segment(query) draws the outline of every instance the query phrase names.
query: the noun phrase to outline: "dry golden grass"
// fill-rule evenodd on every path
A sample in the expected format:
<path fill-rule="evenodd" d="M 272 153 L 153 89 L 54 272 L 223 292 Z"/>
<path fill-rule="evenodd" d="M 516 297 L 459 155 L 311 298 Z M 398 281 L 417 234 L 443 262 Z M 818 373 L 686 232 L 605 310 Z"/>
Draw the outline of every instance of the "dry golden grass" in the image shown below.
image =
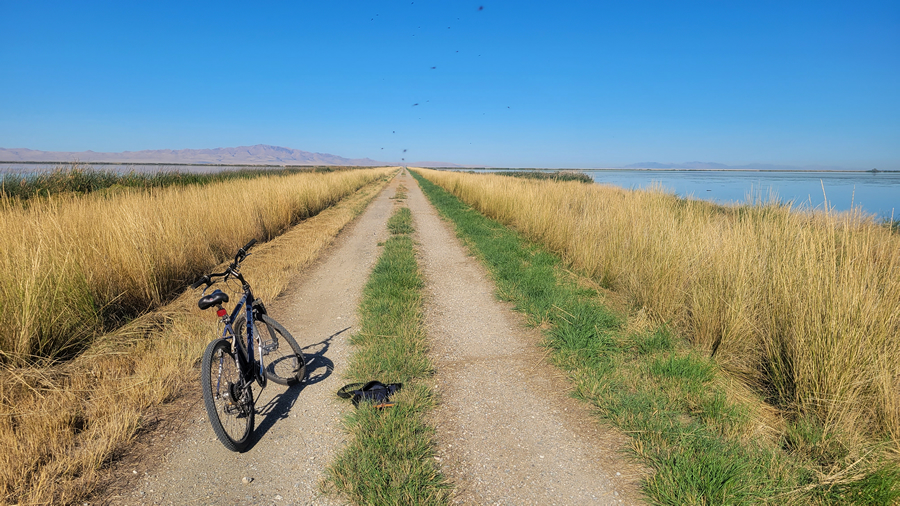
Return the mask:
<path fill-rule="evenodd" d="M 197 292 L 189 291 L 168 304 L 135 319 L 111 333 L 94 337 L 89 347 L 72 360 L 54 365 L 31 366 L 9 361 L 0 370 L 0 503 L 42 504 L 78 502 L 88 496 L 96 485 L 103 465 L 128 445 L 149 409 L 172 398 L 181 386 L 197 380 L 192 369 L 215 332 L 216 320 L 196 309 Z M 289 230 L 273 241 L 256 246 L 242 269 L 253 285 L 255 294 L 265 300 L 273 299 L 302 268 L 308 264 L 384 185 L 391 169 L 338 173 L 310 186 L 275 178 L 268 189 L 257 181 L 224 184 L 224 188 L 177 189 L 172 195 L 145 195 L 150 202 L 159 200 L 159 218 L 189 235 L 179 243 L 167 227 L 155 224 L 156 215 L 129 201 L 141 195 L 127 195 L 116 218 L 99 217 L 97 228 L 115 223 L 136 223 L 134 231 L 144 229 L 140 238 L 121 231 L 105 235 L 126 238 L 124 249 L 134 242 L 160 254 L 171 253 L 176 266 L 184 264 L 185 249 L 202 252 L 205 265 L 178 268 L 163 265 L 165 257 L 137 260 L 135 251 L 115 252 L 113 248 L 87 244 L 84 249 L 102 250 L 112 260 L 103 264 L 101 272 L 112 273 L 112 266 L 153 267 L 156 271 L 175 272 L 182 279 L 191 277 L 190 273 L 212 268 L 251 237 L 272 238 L 278 231 Z M 334 205 L 292 227 L 261 222 L 266 215 L 291 215 L 266 203 L 297 201 L 292 193 L 311 191 L 315 197 L 309 201 Z M 230 236 L 203 247 L 182 246 L 226 231 L 230 224 L 245 234 Z M 182 221 L 174 217 L 178 201 L 199 214 Z M 233 209 L 253 205 L 251 215 L 261 221 L 236 219 Z M 318 185 L 344 185 L 348 176 L 352 182 L 341 197 Z M 173 282 L 166 290 L 149 289 L 154 303 L 178 288 Z M 208 220 L 202 216 L 205 209 L 215 209 L 218 202 L 225 202 L 218 217 Z M 80 230 L 78 238 L 104 236 L 104 231 Z M 139 217 L 122 217 L 126 209 L 138 209 Z M 104 257 L 92 250 L 83 256 L 98 261 Z M 106 210 L 111 202 L 99 201 L 93 209 Z M 79 210 L 88 203 L 65 200 Z M 56 215 L 58 222 L 71 223 L 71 217 Z M 56 244 L 81 244 L 77 239 L 69 243 L 56 237 Z M 155 241 L 145 236 L 155 231 L 162 235 Z M 67 254 L 83 261 L 77 249 Z"/>
<path fill-rule="evenodd" d="M 80 350 L 91 337 L 168 301 L 199 273 L 223 261 L 250 238 L 269 240 L 299 221 L 320 212 L 375 178 L 382 170 L 359 170 L 330 173 L 264 177 L 206 185 L 127 191 L 110 196 L 93 194 L 85 196 L 59 195 L 40 201 L 4 200 L 0 206 L 0 309 L 0 362 L 21 365 L 43 357 L 67 357 Z"/>
<path fill-rule="evenodd" d="M 700 349 L 715 356 L 730 373 L 766 396 L 782 413 L 790 417 L 815 417 L 827 433 L 836 435 L 857 453 L 874 441 L 890 440 L 895 451 L 900 450 L 900 246 L 900 236 L 857 211 L 844 213 L 802 211 L 772 202 L 726 208 L 701 201 L 680 199 L 661 190 L 629 191 L 601 185 L 529 181 L 505 177 L 421 170 L 422 174 L 484 214 L 518 230 L 563 257 L 571 266 L 621 294 L 659 321 L 672 323 Z"/>

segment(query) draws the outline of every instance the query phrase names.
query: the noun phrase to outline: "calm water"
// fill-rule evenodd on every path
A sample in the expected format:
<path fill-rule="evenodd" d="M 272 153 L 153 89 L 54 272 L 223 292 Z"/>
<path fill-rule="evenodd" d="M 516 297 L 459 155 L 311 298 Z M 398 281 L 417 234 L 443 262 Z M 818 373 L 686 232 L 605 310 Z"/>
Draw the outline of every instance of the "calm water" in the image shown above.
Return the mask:
<path fill-rule="evenodd" d="M 772 192 L 782 201 L 793 201 L 795 206 L 822 208 L 827 196 L 828 206 L 837 210 L 849 210 L 851 206 L 860 207 L 866 212 L 881 217 L 900 216 L 900 172 L 775 172 L 741 171 L 585 170 L 596 182 L 610 184 L 630 189 L 645 188 L 652 184 L 657 183 L 680 196 L 710 200 L 722 203 L 746 203 L 751 196 L 761 195 L 765 198 Z"/>
<path fill-rule="evenodd" d="M 131 172 L 143 173 L 170 172 L 197 173 L 208 173 L 226 170 L 257 169 L 262 168 L 280 168 L 276 165 L 268 165 L 262 166 L 258 165 L 248 166 L 200 164 L 86 164 L 84 166 L 99 171 L 105 171 L 123 174 Z M 52 171 L 60 168 L 68 169 L 72 164 L 61 162 L 57 163 L 38 164 L 8 163 L 0 164 L 0 178 L 3 174 L 24 175 L 32 175 Z"/>

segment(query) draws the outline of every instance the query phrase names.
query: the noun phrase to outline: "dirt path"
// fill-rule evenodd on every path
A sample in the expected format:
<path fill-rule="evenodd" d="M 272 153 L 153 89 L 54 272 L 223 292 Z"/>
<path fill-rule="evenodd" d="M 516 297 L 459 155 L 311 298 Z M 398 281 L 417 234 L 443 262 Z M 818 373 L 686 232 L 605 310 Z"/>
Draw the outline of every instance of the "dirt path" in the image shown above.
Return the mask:
<path fill-rule="evenodd" d="M 356 322 L 356 313 L 362 289 L 380 251 L 377 244 L 387 239 L 386 222 L 394 206 L 393 196 L 398 183 L 396 177 L 354 222 L 342 232 L 322 258 L 294 283 L 291 289 L 274 301 L 265 303 L 270 313 L 291 332 L 311 359 L 308 382 L 288 389 L 270 382 L 257 403 L 256 444 L 244 454 L 229 452 L 215 439 L 201 401 L 188 411 L 186 437 L 174 447 L 163 463 L 146 475 L 137 490 L 107 500 L 115 504 L 334 504 L 333 500 L 320 495 L 318 488 L 323 472 L 344 440 L 339 421 L 348 406 L 334 395 L 343 383 L 341 373 L 350 352 L 348 338 Z"/>
<path fill-rule="evenodd" d="M 349 407 L 333 394 L 343 383 L 341 372 L 351 351 L 347 339 L 354 330 L 360 294 L 380 251 L 377 245 L 388 237 L 385 224 L 396 204 L 391 198 L 401 182 L 408 190 L 408 204 L 414 216 L 419 252 L 427 287 L 426 321 L 436 369 L 435 385 L 442 402 L 431 419 L 438 432 L 438 454 L 443 472 L 456 484 L 458 504 L 616 504 L 637 502 L 636 467 L 622 462 L 615 453 L 623 438 L 600 430 L 585 406 L 568 397 L 566 383 L 544 359 L 537 332 L 525 328 L 522 317 L 494 298 L 494 286 L 479 263 L 469 256 L 408 174 L 401 173 L 340 236 L 319 262 L 298 279 L 287 293 L 267 305 L 269 312 L 294 334 L 311 358 L 309 382 L 289 389 L 270 383 L 257 403 L 256 444 L 244 455 L 227 451 L 214 437 L 201 402 L 184 411 L 185 437 L 175 444 L 165 459 L 141 478 L 139 487 L 103 501 L 112 504 L 336 504 L 318 492 L 323 471 L 344 442 L 339 420 Z"/>
<path fill-rule="evenodd" d="M 639 469 L 615 454 L 624 442 L 622 437 L 600 429 L 584 405 L 568 396 L 566 382 L 545 360 L 538 332 L 525 327 L 523 318 L 493 296 L 495 288 L 482 266 L 467 254 L 448 224 L 442 221 L 416 184 L 410 186 L 408 204 L 413 214 L 426 286 L 426 321 L 436 372 L 435 383 L 441 402 L 432 419 L 437 431 L 442 471 L 455 483 L 457 504 L 562 505 L 589 504 L 632 504 L 640 502 L 636 484 Z"/>

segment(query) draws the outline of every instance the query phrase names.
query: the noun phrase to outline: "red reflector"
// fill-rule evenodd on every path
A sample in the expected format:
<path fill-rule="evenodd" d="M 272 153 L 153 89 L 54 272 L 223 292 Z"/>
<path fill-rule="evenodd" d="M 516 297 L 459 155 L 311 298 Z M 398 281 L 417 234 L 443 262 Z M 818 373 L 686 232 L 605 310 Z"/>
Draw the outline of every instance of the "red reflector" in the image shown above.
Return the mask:
<path fill-rule="evenodd" d="M 217 316 L 222 317 L 223 317 L 227 314 L 227 310 L 223 308 L 217 311 Z"/>

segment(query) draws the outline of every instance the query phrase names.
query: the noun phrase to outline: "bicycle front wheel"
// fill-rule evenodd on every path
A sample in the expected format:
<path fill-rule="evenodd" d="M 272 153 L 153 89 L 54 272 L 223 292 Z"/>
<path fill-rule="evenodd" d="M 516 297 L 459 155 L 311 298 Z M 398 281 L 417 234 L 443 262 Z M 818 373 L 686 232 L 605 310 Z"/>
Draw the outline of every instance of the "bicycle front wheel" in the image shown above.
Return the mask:
<path fill-rule="evenodd" d="M 258 316 L 255 326 L 261 340 L 262 348 L 262 359 L 265 365 L 266 376 L 274 382 L 284 385 L 295 385 L 304 379 L 306 374 L 306 361 L 299 345 L 289 332 L 280 324 L 268 315 L 263 314 Z M 235 321 L 234 328 L 238 343 L 244 348 L 246 344 L 243 334 L 245 328 L 243 315 Z"/>
<path fill-rule="evenodd" d="M 209 344 L 204 354 L 201 365 L 201 380 L 204 402 L 209 419 L 216 436 L 225 447 L 232 451 L 243 451 L 248 447 L 254 424 L 255 410 L 251 384 L 245 384 L 241 377 L 230 342 L 224 339 L 217 339 Z"/>

